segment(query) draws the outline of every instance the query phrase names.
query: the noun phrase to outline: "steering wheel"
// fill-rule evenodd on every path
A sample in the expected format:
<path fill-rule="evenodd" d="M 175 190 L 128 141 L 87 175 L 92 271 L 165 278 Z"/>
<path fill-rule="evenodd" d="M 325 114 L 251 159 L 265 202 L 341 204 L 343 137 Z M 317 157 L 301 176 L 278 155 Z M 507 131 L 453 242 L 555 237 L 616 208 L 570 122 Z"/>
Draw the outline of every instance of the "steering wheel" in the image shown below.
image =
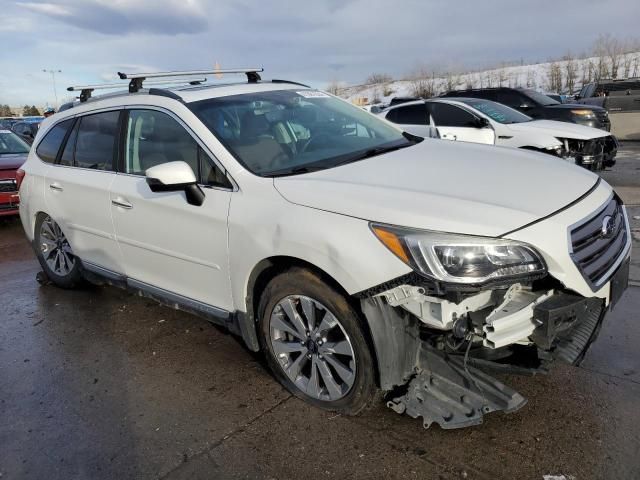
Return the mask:
<path fill-rule="evenodd" d="M 312 136 L 304 143 L 300 149 L 300 153 L 304 153 L 308 150 L 310 146 L 317 142 L 319 142 L 321 138 L 322 139 L 331 140 L 331 136 L 326 132 L 321 132 L 316 135 Z"/>

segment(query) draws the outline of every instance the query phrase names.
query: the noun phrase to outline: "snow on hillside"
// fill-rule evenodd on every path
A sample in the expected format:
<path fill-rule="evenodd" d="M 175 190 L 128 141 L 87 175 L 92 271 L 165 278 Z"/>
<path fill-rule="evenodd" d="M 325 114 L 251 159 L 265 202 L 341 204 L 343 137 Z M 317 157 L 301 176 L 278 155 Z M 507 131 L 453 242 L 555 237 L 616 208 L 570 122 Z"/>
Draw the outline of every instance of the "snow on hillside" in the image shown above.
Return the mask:
<path fill-rule="evenodd" d="M 507 66 L 488 70 L 446 75 L 425 73 L 408 79 L 397 80 L 386 83 L 338 87 L 337 94 L 357 104 L 384 103 L 397 96 L 430 96 L 424 92 L 431 92 L 432 97 L 453 89 L 493 87 L 527 87 L 547 93 L 576 93 L 584 83 L 591 81 L 600 75 L 605 78 L 611 78 L 611 59 L 604 57 L 588 57 L 590 58 L 563 60 L 529 65 Z M 617 78 L 640 77 L 640 52 L 621 54 L 617 60 Z"/>

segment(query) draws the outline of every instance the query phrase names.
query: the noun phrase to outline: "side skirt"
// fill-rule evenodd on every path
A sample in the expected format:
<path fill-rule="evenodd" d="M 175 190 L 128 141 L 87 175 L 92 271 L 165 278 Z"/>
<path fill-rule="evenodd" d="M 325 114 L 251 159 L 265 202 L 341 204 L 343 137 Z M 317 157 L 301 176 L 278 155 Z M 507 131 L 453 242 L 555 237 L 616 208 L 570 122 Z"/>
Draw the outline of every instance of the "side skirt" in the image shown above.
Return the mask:
<path fill-rule="evenodd" d="M 134 292 L 143 297 L 151 299 L 163 305 L 199 316 L 217 325 L 225 327 L 233 334 L 242 335 L 238 321 L 238 317 L 235 313 L 174 293 L 146 283 L 133 279 L 91 263 L 82 261 L 83 273 L 87 280 L 97 284 L 108 284 Z"/>

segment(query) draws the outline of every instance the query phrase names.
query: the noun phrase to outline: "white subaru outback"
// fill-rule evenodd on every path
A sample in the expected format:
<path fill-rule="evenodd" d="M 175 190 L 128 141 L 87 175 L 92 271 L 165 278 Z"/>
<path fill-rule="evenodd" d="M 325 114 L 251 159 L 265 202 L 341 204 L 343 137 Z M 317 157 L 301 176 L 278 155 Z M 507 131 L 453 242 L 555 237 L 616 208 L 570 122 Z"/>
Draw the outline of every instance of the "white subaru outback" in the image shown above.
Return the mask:
<path fill-rule="evenodd" d="M 360 412 L 384 391 L 390 408 L 447 428 L 477 424 L 488 411 L 515 411 L 527 401 L 522 396 L 491 376 L 491 372 L 527 372 L 545 370 L 554 359 L 577 364 L 598 332 L 606 312 L 619 299 L 627 284 L 631 239 L 625 208 L 607 183 L 586 170 L 538 153 L 417 138 L 331 95 L 289 81 L 262 81 L 256 71 L 248 70 L 248 82 L 224 85 L 193 85 L 170 88 L 143 88 L 145 79 L 159 74 L 120 75 L 131 80 L 129 91 L 90 98 L 92 87 L 82 87 L 81 100 L 43 122 L 20 176 L 20 217 L 44 272 L 53 284 L 70 289 L 85 280 L 128 288 L 173 307 L 199 314 L 239 335 L 252 351 L 262 350 L 276 378 L 293 394 L 319 407 L 350 414 Z"/>

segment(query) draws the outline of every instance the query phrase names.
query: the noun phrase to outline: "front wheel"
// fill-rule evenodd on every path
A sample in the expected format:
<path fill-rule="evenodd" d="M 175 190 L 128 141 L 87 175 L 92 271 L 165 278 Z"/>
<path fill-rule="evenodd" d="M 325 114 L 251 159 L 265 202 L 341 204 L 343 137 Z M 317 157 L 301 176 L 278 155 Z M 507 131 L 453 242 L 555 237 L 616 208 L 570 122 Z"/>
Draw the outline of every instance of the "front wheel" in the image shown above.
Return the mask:
<path fill-rule="evenodd" d="M 276 377 L 292 394 L 320 408 L 347 414 L 357 414 L 370 404 L 376 395 L 376 390 L 373 361 L 357 314 L 342 295 L 322 281 L 318 276 L 307 270 L 296 268 L 274 278 L 267 286 L 262 296 L 259 309 L 260 321 L 260 339 L 270 367 Z"/>
<path fill-rule="evenodd" d="M 74 288 L 81 280 L 80 261 L 74 254 L 64 233 L 58 224 L 48 214 L 42 214 L 37 217 L 35 228 L 35 242 L 37 253 L 37 257 L 42 268 L 50 280 L 56 285 L 62 288 Z"/>

